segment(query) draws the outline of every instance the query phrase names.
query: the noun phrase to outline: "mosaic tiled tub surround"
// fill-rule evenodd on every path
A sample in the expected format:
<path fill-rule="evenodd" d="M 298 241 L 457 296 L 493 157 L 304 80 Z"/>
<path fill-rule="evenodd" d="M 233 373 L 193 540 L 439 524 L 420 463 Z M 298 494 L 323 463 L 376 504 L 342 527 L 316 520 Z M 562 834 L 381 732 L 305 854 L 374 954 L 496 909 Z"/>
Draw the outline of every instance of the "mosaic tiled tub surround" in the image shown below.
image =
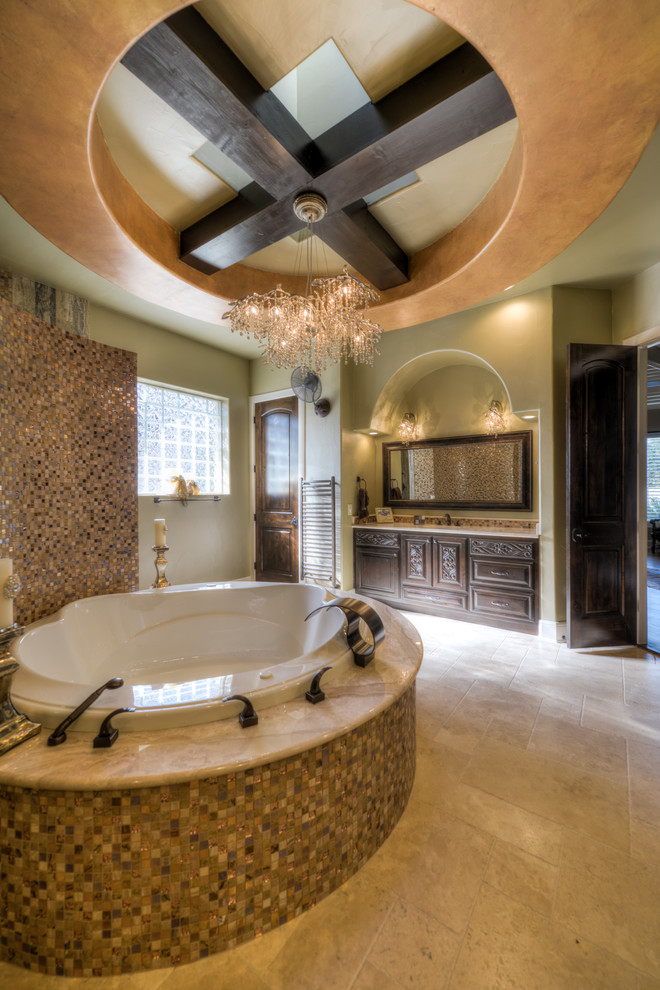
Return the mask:
<path fill-rule="evenodd" d="M 354 668 L 344 685 L 332 681 L 324 703 L 313 707 L 301 699 L 270 709 L 253 731 L 216 723 L 147 734 L 123 733 L 112 750 L 91 750 L 92 733 L 76 733 L 62 746 L 49 750 L 40 736 L 13 751 L 0 766 L 0 828 L 2 851 L 0 954 L 2 958 L 37 972 L 74 976 L 110 975 L 188 962 L 231 947 L 278 926 L 314 905 L 357 871 L 387 837 L 405 808 L 413 782 L 415 762 L 415 678 L 420 656 L 413 638 L 400 635 L 408 624 L 386 610 L 388 636 L 368 669 Z M 211 766 L 214 740 L 226 737 L 235 748 L 257 746 L 263 720 L 264 738 L 277 738 L 286 719 L 294 736 L 317 730 L 318 740 L 297 752 L 224 773 L 185 773 L 204 759 Z M 327 728 L 346 706 L 355 725 L 334 735 Z M 135 787 L 125 785 L 145 768 L 152 768 Z M 68 774 L 76 786 L 63 787 Z M 178 765 L 170 756 L 180 750 Z"/>

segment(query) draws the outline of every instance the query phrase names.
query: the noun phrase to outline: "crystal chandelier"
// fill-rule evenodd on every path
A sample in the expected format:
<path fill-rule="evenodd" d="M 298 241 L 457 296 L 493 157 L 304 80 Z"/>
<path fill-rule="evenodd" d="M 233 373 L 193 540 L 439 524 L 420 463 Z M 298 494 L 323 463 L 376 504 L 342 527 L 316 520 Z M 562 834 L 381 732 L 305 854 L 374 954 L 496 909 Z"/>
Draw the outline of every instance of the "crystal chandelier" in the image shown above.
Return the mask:
<path fill-rule="evenodd" d="M 378 301 L 379 296 L 368 283 L 344 269 L 340 275 L 313 279 L 311 226 L 326 215 L 327 205 L 323 197 L 315 193 L 304 193 L 294 201 L 294 213 L 307 224 L 307 273 L 305 295 L 288 293 L 279 286 L 267 293 L 251 293 L 241 299 L 233 301 L 231 309 L 222 318 L 229 319 L 232 332 L 252 336 L 258 344 L 266 363 L 271 363 L 280 368 L 292 367 L 320 371 L 341 361 L 372 365 L 382 328 L 368 319 L 363 312 L 371 303 Z"/>

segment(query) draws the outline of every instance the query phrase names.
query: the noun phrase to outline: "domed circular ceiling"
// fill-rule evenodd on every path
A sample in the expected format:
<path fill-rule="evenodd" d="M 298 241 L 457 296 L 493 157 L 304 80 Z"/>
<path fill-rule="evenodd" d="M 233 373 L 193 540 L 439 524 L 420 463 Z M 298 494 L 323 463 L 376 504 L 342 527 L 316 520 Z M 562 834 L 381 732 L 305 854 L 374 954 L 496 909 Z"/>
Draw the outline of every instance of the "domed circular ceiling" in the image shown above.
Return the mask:
<path fill-rule="evenodd" d="M 536 271 L 566 247 L 603 211 L 629 175 L 656 125 L 659 75 L 660 6 L 653 0 L 583 4 L 561 0 L 529 11 L 526 5 L 470 0 L 442 3 L 399 0 L 209 0 L 182 7 L 160 0 L 115 0 L 101 8 L 80 0 L 39 9 L 5 0 L 5 34 L 11 41 L 3 55 L 6 77 L 0 192 L 30 224 L 83 265 L 143 299 L 218 324 L 229 298 L 299 283 L 301 226 L 291 206 L 300 191 L 317 191 L 328 201 L 328 215 L 314 228 L 318 273 L 335 271 L 346 263 L 374 284 L 382 294 L 373 316 L 387 329 L 419 323 L 476 304 Z"/>

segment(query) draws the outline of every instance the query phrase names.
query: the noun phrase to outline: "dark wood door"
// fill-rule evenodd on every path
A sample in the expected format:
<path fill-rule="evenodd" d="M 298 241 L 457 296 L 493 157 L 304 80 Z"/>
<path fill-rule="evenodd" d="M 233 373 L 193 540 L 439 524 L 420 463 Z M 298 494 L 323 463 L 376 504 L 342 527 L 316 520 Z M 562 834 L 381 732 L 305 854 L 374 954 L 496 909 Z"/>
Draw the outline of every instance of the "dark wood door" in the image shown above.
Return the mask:
<path fill-rule="evenodd" d="M 637 595 L 636 567 L 637 493 L 637 349 L 628 347 L 570 344 L 568 350 L 567 559 L 567 640 L 570 648 L 635 643 L 636 637 Z"/>
<path fill-rule="evenodd" d="M 255 404 L 255 506 L 255 580 L 297 582 L 299 578 L 298 529 L 298 399 L 293 396 Z"/>

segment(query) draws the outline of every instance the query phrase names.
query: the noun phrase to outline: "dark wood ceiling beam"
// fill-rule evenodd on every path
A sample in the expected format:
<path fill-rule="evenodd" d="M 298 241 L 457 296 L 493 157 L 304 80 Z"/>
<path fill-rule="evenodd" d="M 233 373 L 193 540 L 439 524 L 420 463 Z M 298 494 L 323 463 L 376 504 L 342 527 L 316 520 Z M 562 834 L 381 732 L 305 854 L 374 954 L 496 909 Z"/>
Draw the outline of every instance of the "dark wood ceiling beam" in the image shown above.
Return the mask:
<path fill-rule="evenodd" d="M 318 236 L 366 279 L 382 290 L 402 284 L 408 279 L 408 256 L 369 211 L 365 203 L 361 201 L 344 210 L 326 216 L 319 224 Z"/>
<path fill-rule="evenodd" d="M 426 110 L 336 165 L 316 180 L 333 209 L 340 208 L 369 194 L 423 165 L 440 157 L 515 117 L 515 112 L 508 93 L 493 71 L 472 83 L 443 102 Z"/>
<path fill-rule="evenodd" d="M 250 175 L 253 180 L 274 197 L 279 197 L 305 184 L 315 163 L 313 147 L 306 132 L 273 94 L 264 90 L 228 47 L 193 8 L 188 7 L 160 23 L 138 41 L 122 59 L 122 64 L 210 141 Z"/>
<path fill-rule="evenodd" d="M 407 266 L 401 259 L 403 252 L 392 248 L 395 243 L 373 217 L 371 228 L 376 239 L 367 252 L 366 237 L 367 221 L 363 220 L 360 235 L 349 218 L 341 218 L 341 212 L 369 193 L 510 119 L 515 115 L 509 96 L 498 77 L 490 70 L 488 74 L 478 79 L 440 104 L 412 118 L 392 132 L 307 183 L 306 187 L 322 194 L 327 199 L 329 214 L 316 228 L 319 237 L 325 241 L 332 227 L 336 241 L 328 244 L 381 290 L 405 282 Z M 230 202 L 182 233 L 182 249 L 201 260 L 213 270 L 226 267 L 283 238 L 301 226 L 293 213 L 293 197 L 289 197 L 284 210 L 269 208 L 263 214 L 263 226 L 251 219 L 232 229 L 228 217 L 232 207 Z M 351 229 L 358 239 L 359 248 L 347 254 Z M 365 269 L 367 253 L 371 255 L 370 274 Z M 374 263 L 376 254 L 380 256 L 380 265 Z M 365 260 L 360 259 L 359 251 L 363 251 Z M 328 221 L 337 216 L 333 225 Z"/>
<path fill-rule="evenodd" d="M 231 223 L 226 211 L 235 201 L 230 202 L 188 228 L 181 233 L 181 259 L 209 274 L 227 267 L 265 247 L 299 230 L 303 226 L 293 210 L 293 196 L 272 202 L 256 212 L 245 208 L 242 216 L 238 217 Z M 223 229 L 221 233 L 213 235 L 213 231 L 218 229 L 219 224 Z"/>
<path fill-rule="evenodd" d="M 181 258 L 189 264 L 207 273 L 228 267 L 301 228 L 292 208 L 296 192 L 315 190 L 327 199 L 329 214 L 315 232 L 380 289 L 403 283 L 407 276 L 407 257 L 362 203 L 362 197 L 514 117 L 514 109 L 504 87 L 483 57 L 467 43 L 376 103 L 365 106 L 312 142 L 282 104 L 261 86 L 197 12 L 189 7 L 171 16 L 148 33 L 124 56 L 124 65 L 255 179 L 236 198 L 181 233 Z"/>
<path fill-rule="evenodd" d="M 431 65 L 375 103 L 367 103 L 314 140 L 320 160 L 317 171 L 326 171 L 390 135 L 465 90 L 480 79 L 495 75 L 490 65 L 472 45 L 464 43 L 446 56 Z"/>

